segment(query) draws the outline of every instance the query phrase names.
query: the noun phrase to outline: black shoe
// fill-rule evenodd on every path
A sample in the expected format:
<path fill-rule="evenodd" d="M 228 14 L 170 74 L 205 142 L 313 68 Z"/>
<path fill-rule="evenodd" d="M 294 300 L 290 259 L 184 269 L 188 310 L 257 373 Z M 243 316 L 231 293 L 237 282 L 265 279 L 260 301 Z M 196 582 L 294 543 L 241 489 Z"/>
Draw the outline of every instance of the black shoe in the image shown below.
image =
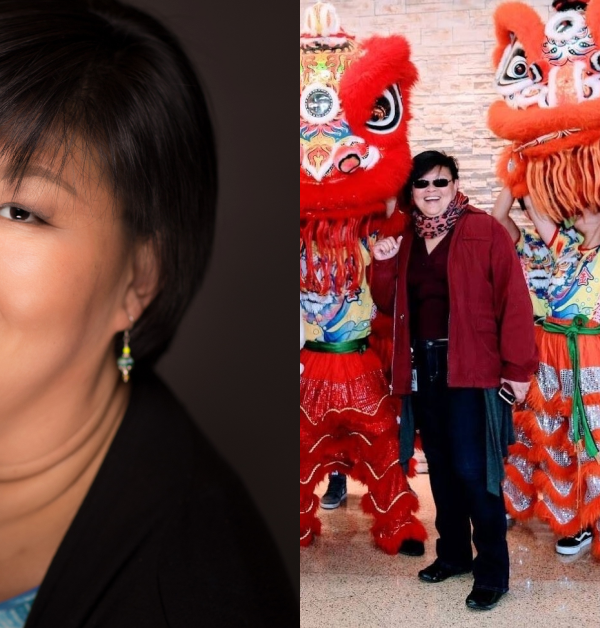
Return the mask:
<path fill-rule="evenodd" d="M 579 531 L 577 534 L 569 537 L 563 537 L 556 542 L 555 549 L 556 552 L 563 555 L 573 555 L 578 553 L 583 548 L 592 543 L 593 535 L 590 527 Z"/>
<path fill-rule="evenodd" d="M 404 540 L 401 544 L 398 553 L 403 555 L 410 556 L 423 556 L 425 549 L 424 542 L 417 540 L 408 538 Z"/>
<path fill-rule="evenodd" d="M 347 496 L 346 476 L 342 474 L 333 475 L 332 473 L 329 477 L 329 484 L 327 490 L 320 500 L 321 507 L 325 509 L 334 509 L 339 507 L 342 501 L 346 500 Z"/>
<path fill-rule="evenodd" d="M 470 573 L 471 569 L 463 570 L 457 570 L 448 568 L 442 565 L 436 560 L 436 561 L 424 569 L 418 572 L 418 578 L 424 582 L 433 583 L 439 583 L 451 577 L 468 573 Z"/>
<path fill-rule="evenodd" d="M 473 588 L 473 589 L 466 599 L 466 606 L 471 609 L 476 610 L 490 610 L 494 608 L 502 597 L 504 593 L 487 589 Z"/>

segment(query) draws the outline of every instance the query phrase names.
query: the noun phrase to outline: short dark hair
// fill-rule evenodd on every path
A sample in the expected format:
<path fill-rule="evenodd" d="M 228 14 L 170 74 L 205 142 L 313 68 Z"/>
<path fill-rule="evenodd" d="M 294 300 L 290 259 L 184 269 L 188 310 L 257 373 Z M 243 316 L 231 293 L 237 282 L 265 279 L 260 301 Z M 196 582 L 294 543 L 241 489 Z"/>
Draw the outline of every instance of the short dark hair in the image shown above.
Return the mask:
<path fill-rule="evenodd" d="M 447 167 L 450 171 L 453 180 L 459 179 L 458 164 L 455 158 L 443 152 L 434 150 L 428 150 L 420 153 L 413 157 L 413 162 L 409 178 L 404 189 L 404 195 L 406 203 L 410 203 L 413 183 L 424 176 L 428 172 L 434 168 L 439 167 Z"/>
<path fill-rule="evenodd" d="M 0 155 L 8 161 L 11 175 L 18 185 L 32 157 L 41 152 L 67 153 L 75 141 L 90 156 L 98 156 L 102 170 L 123 212 L 123 221 L 132 240 L 151 240 L 156 247 L 160 272 L 159 293 L 133 328 L 131 344 L 135 359 L 152 363 L 166 350 L 186 309 L 203 278 L 211 253 L 215 220 L 217 178 L 214 136 L 204 92 L 187 56 L 173 34 L 148 14 L 115 0 L 0 0 Z"/>

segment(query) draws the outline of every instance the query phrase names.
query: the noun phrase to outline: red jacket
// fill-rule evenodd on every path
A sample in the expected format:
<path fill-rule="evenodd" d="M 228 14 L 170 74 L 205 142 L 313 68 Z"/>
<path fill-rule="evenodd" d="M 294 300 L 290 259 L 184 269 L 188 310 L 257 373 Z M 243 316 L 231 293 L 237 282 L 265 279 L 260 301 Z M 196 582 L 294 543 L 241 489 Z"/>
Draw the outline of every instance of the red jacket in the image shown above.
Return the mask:
<path fill-rule="evenodd" d="M 484 211 L 468 206 L 464 214 L 456 223 L 448 257 L 448 276 L 450 309 L 448 363 L 448 384 L 452 387 L 490 388 L 499 386 L 501 377 L 514 381 L 527 382 L 536 369 L 538 362 L 534 334 L 532 305 L 520 265 L 513 244 L 507 231 L 502 225 Z M 399 253 L 395 258 L 381 262 L 374 259 L 370 285 L 375 304 L 384 312 L 394 316 L 394 352 L 392 370 L 392 393 L 401 395 L 411 392 L 411 366 L 409 314 L 407 288 L 407 267 L 414 231 L 410 227 L 404 234 Z"/>

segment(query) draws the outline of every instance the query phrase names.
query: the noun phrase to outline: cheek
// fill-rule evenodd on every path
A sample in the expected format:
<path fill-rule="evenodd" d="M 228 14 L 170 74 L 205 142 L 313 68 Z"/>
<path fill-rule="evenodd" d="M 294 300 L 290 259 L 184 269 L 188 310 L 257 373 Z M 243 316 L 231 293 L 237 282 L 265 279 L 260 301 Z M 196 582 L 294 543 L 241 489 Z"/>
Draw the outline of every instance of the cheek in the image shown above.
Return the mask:
<path fill-rule="evenodd" d="M 91 313 L 100 309 L 105 313 L 118 275 L 114 266 L 108 242 L 104 238 L 80 236 L 72 237 L 67 233 L 56 231 L 30 234 L 14 232 L 0 234 L 0 321 L 8 326 L 7 333 L 13 332 L 17 335 L 34 333 L 38 329 L 58 341 L 58 336 L 68 333 L 78 336 L 89 321 Z"/>
<path fill-rule="evenodd" d="M 415 190 L 413 194 L 413 200 L 415 205 L 420 209 L 421 209 L 424 204 L 424 193 L 420 190 Z"/>

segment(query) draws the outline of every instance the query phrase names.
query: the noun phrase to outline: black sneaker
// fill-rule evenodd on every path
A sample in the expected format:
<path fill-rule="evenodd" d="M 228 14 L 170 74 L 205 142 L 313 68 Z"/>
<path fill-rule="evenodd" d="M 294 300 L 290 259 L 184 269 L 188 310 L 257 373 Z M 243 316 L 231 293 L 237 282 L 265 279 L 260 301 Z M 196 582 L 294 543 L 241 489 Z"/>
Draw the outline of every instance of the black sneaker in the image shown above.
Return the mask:
<path fill-rule="evenodd" d="M 556 542 L 555 549 L 556 552 L 563 555 L 570 555 L 577 554 L 582 549 L 588 545 L 591 544 L 593 536 L 590 528 L 581 530 L 575 535 L 561 538 Z"/>
<path fill-rule="evenodd" d="M 331 474 L 329 477 L 329 484 L 327 490 L 320 500 L 321 507 L 325 509 L 334 509 L 339 507 L 342 501 L 346 500 L 347 496 L 346 476 L 342 474 Z"/>

